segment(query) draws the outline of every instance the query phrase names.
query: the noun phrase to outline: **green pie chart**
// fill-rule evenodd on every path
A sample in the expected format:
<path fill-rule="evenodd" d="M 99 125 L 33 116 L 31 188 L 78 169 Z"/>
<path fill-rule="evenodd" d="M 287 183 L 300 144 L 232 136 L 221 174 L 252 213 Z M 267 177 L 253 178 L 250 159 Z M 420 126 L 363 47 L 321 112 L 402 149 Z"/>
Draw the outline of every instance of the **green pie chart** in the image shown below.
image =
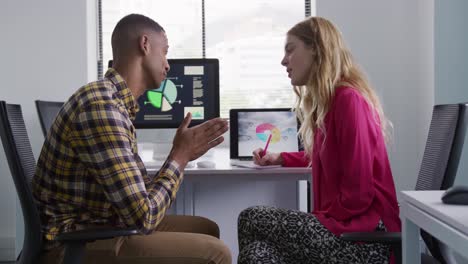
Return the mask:
<path fill-rule="evenodd" d="M 148 101 L 145 102 L 145 104 L 150 103 L 154 107 L 162 110 L 163 111 L 168 111 L 172 109 L 172 104 L 176 103 L 176 102 L 180 103 L 180 101 L 176 101 L 177 97 L 177 89 L 175 84 L 171 80 L 167 79 L 163 81 L 163 82 L 159 88 L 147 91 L 147 97 Z"/>

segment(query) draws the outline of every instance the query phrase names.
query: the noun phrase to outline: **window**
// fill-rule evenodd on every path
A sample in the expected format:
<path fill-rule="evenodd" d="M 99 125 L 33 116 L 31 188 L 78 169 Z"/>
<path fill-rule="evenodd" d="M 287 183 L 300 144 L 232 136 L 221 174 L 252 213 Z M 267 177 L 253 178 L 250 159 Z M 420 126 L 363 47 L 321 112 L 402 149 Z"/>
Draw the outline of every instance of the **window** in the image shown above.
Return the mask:
<path fill-rule="evenodd" d="M 112 56 L 112 52 L 110 43 L 112 31 L 119 19 L 130 13 L 139 13 L 151 17 L 165 28 L 169 41 L 169 58 L 218 58 L 220 62 L 220 104 L 222 117 L 228 117 L 230 108 L 281 107 L 292 107 L 294 102 L 294 95 L 291 85 L 284 68 L 280 64 L 283 54 L 285 34 L 290 27 L 305 17 L 316 13 L 310 0 L 238 0 L 234 1 L 220 0 L 188 0 L 168 1 L 146 0 L 101 0 L 102 50 L 102 55 L 104 67 Z"/>

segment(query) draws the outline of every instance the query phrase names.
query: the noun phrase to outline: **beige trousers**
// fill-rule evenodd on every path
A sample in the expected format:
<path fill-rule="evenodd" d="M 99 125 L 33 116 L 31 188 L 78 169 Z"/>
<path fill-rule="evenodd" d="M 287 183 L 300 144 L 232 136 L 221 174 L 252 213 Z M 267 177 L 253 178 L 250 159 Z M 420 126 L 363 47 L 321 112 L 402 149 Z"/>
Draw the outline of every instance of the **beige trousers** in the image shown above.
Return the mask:
<path fill-rule="evenodd" d="M 148 235 L 138 235 L 126 237 L 122 237 L 106 240 L 101 240 L 87 244 L 86 249 L 85 264 L 105 264 L 109 263 L 128 264 L 183 264 L 231 264 L 231 253 L 227 247 L 219 238 L 219 229 L 216 223 L 203 217 L 189 216 L 179 216 L 167 215 L 158 226 L 154 232 Z M 44 253 L 40 259 L 43 264 L 49 264 L 62 263 L 64 252 L 64 248 L 60 247 Z"/>

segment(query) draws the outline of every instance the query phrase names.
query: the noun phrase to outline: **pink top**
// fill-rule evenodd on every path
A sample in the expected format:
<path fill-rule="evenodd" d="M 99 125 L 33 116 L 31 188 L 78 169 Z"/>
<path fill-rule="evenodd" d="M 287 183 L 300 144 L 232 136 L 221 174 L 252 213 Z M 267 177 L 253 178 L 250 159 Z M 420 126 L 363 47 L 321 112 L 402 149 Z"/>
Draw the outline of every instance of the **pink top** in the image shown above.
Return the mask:
<path fill-rule="evenodd" d="M 401 232 L 401 226 L 395 188 L 383 136 L 379 125 L 375 118 L 369 105 L 358 91 L 350 87 L 340 87 L 336 91 L 331 107 L 324 120 L 325 136 L 320 129 L 315 135 L 312 159 L 313 188 L 314 208 L 313 213 L 322 224 L 337 236 L 347 232 L 373 232 L 381 218 L 389 232 Z M 293 153 L 280 153 L 284 161 L 283 166 L 295 167 L 302 166 L 308 166 L 308 162 L 305 158 L 304 152 L 297 152 Z"/>

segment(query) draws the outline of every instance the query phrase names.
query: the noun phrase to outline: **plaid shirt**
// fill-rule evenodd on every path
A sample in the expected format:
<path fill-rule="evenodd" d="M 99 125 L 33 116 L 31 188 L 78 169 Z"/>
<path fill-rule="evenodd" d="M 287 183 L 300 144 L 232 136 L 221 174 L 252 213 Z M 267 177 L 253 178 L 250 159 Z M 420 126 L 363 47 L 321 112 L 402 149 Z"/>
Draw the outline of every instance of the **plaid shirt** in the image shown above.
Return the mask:
<path fill-rule="evenodd" d="M 167 161 L 156 176 L 150 178 L 137 152 L 136 133 L 131 121 L 135 117 L 138 106 L 125 81 L 112 67 L 102 80 L 88 84 L 79 89 L 63 106 L 48 133 L 41 152 L 32 184 L 33 195 L 37 201 L 46 242 L 46 248 L 53 248 L 59 244 L 52 241 L 60 233 L 76 230 L 81 226 L 94 225 L 131 226 L 138 228 L 142 233 L 149 233 L 157 226 L 174 199 L 183 177 L 176 162 L 172 160 Z"/>

